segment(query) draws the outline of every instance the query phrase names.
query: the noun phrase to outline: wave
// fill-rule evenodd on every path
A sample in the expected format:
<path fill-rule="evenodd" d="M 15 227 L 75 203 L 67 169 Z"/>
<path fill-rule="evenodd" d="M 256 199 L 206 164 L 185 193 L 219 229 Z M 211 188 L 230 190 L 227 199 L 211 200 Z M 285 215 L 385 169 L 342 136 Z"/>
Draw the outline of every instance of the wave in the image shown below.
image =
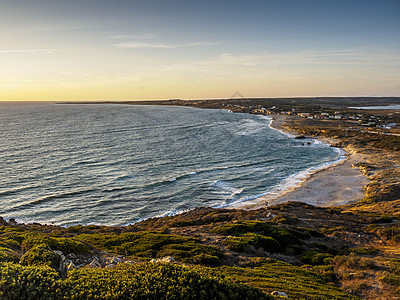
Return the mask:
<path fill-rule="evenodd" d="M 123 187 L 119 187 L 107 188 L 100 191 L 103 193 L 109 193 L 118 192 L 129 191 L 135 189 L 134 187 L 125 186 Z"/>
<path fill-rule="evenodd" d="M 269 128 L 282 134 L 288 137 L 293 138 L 296 136 L 280 129 L 273 127 L 272 125 L 274 121 L 274 119 L 273 118 L 268 116 L 264 116 L 268 121 L 269 122 L 268 125 Z"/>
<path fill-rule="evenodd" d="M 32 201 L 23 203 L 23 204 L 15 206 L 10 209 L 12 211 L 18 209 L 20 209 L 26 207 L 30 207 L 48 202 L 59 199 L 71 198 L 75 196 L 78 196 L 96 191 L 97 190 L 91 189 L 85 189 L 83 190 L 75 191 L 64 193 L 49 195 L 43 196 Z"/>
<path fill-rule="evenodd" d="M 200 174 L 210 172 L 227 170 L 228 169 L 243 168 L 255 166 L 263 165 L 266 163 L 272 163 L 277 160 L 273 158 L 268 158 L 270 159 L 264 159 L 260 161 L 252 162 L 246 162 L 246 161 L 240 164 L 232 164 L 224 166 L 216 166 L 214 167 L 201 169 L 197 171 L 197 174 Z"/>
<path fill-rule="evenodd" d="M 184 209 L 175 208 L 175 209 L 170 210 L 155 216 L 153 217 L 156 218 L 160 218 L 169 216 L 173 216 L 187 212 L 193 210 L 188 208 Z"/>
<path fill-rule="evenodd" d="M 237 188 L 231 185 L 228 182 L 224 181 L 218 180 L 211 183 L 209 184 L 216 188 L 218 188 L 220 192 L 225 195 L 229 197 L 229 198 L 233 198 L 234 196 L 242 193 L 244 189 L 242 188 Z"/>
<path fill-rule="evenodd" d="M 313 174 L 320 171 L 336 165 L 346 160 L 345 152 L 343 149 L 331 147 L 338 153 L 338 157 L 334 160 L 327 162 L 325 162 L 319 165 L 311 167 L 293 174 L 289 176 L 284 179 L 278 184 L 273 187 L 267 192 L 252 196 L 240 199 L 232 203 L 227 204 L 220 207 L 226 207 L 235 205 L 241 203 L 245 204 L 245 202 L 269 195 L 274 198 L 278 197 L 286 192 L 292 188 L 297 186 L 303 182 Z"/>
<path fill-rule="evenodd" d="M 194 172 L 186 173 L 181 175 L 177 175 L 179 176 L 168 179 L 164 179 L 160 181 L 155 182 L 150 184 L 149 186 L 153 185 L 157 185 L 165 183 L 171 183 L 184 178 L 198 174 L 196 171 L 192 171 Z"/>
<path fill-rule="evenodd" d="M 260 193 L 262 194 L 258 194 L 251 196 L 243 198 L 241 198 L 233 202 L 227 203 L 227 201 L 224 201 L 220 204 L 212 207 L 215 208 L 226 208 L 232 206 L 236 206 L 237 204 L 244 203 L 248 201 L 254 200 L 264 196 L 268 194 L 266 193 Z"/>
<path fill-rule="evenodd" d="M 33 189 L 34 189 L 40 186 L 41 185 L 34 185 L 36 186 L 29 185 L 27 186 L 20 186 L 13 188 L 1 191 L 0 192 L 0 196 L 8 196 L 20 193 L 21 192 L 27 191 Z"/>
<path fill-rule="evenodd" d="M 199 174 L 230 169 L 238 168 L 242 168 L 261 165 L 266 163 L 267 162 L 271 163 L 275 160 L 273 159 L 269 159 L 259 162 L 255 162 L 239 164 L 233 164 L 235 165 L 217 167 L 204 169 L 199 170 L 187 173 L 168 179 L 162 179 L 164 180 L 154 182 L 150 184 L 146 185 L 146 187 L 163 184 L 164 183 L 171 183 L 185 178 Z M 264 174 L 267 174 L 271 172 L 271 170 L 269 170 Z M 235 179 L 237 179 L 243 177 L 243 175 L 240 176 Z"/>
<path fill-rule="evenodd" d="M 0 208 L 0 212 L 4 217 L 19 216 L 32 220 L 55 220 L 59 223 L 69 224 L 106 223 L 118 225 L 123 222 L 156 216 L 173 215 L 192 207 L 226 205 L 236 201 L 247 201 L 270 189 L 270 186 L 285 178 L 277 178 L 295 163 L 298 167 L 309 166 L 315 156 L 319 162 L 327 152 L 328 157 L 337 156 L 331 151 L 319 151 L 320 144 L 315 140 L 315 150 L 308 147 L 294 149 L 301 141 L 286 139 L 290 135 L 269 126 L 270 117 L 245 114 L 231 114 L 221 110 L 203 110 L 191 108 L 153 106 L 149 107 L 96 106 L 49 106 L 38 109 L 33 106 L 16 110 L 11 124 L 16 124 L 23 119 L 31 125 L 20 127 L 5 127 L 8 135 L 21 142 L 17 148 L 9 147 L 9 138 L 0 137 L 0 164 L 8 167 L 2 169 L 2 175 L 0 194 L 4 203 Z M 10 115 L 0 110 L 0 125 L 5 124 L 2 117 Z M 43 125 L 43 118 L 47 118 L 45 129 Z"/>
<path fill-rule="evenodd" d="M 242 136 L 254 135 L 260 133 L 263 129 L 264 131 L 265 127 L 264 124 L 252 119 L 244 119 L 238 124 L 230 124 L 229 126 L 234 134 Z"/>

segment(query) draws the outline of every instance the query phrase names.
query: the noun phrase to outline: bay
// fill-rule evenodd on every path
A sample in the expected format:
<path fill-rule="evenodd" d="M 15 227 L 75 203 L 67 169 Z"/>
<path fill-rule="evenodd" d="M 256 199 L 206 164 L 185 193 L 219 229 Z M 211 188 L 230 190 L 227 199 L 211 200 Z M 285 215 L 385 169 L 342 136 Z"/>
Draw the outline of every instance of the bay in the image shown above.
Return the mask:
<path fill-rule="evenodd" d="M 26 104 L 4 104 L 0 106 L 0 216 L 26 222 L 52 223 L 65 226 L 81 224 L 124 225 L 152 217 L 173 214 L 200 206 L 225 207 L 264 195 L 302 172 L 336 160 L 341 155 L 329 146 L 314 140 L 297 140 L 269 127 L 270 118 L 263 116 L 231 113 L 225 110 L 198 109 L 183 107 L 89 104 Z"/>

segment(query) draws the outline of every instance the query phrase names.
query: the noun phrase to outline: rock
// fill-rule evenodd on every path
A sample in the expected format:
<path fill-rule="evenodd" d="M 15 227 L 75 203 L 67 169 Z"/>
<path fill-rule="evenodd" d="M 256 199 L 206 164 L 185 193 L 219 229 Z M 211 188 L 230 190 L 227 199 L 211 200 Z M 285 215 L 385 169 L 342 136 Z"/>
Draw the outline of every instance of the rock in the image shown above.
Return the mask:
<path fill-rule="evenodd" d="M 60 256 L 60 264 L 58 270 L 62 272 L 64 271 L 65 265 L 65 261 L 66 259 L 63 253 L 63 252 L 55 250 L 53 250 L 54 253 Z"/>
<path fill-rule="evenodd" d="M 270 255 L 271 254 L 263 250 L 259 249 L 254 253 L 258 256 L 265 257 L 269 257 Z"/>
<path fill-rule="evenodd" d="M 71 260 L 76 258 L 76 255 L 73 253 L 69 253 L 66 257 L 66 258 Z"/>
<path fill-rule="evenodd" d="M 69 271 L 73 269 L 77 269 L 76 265 L 71 261 L 67 266 L 66 269 L 66 271 Z"/>
<path fill-rule="evenodd" d="M 66 258 L 63 253 L 62 251 L 53 250 L 55 251 L 52 251 L 60 256 L 62 261 L 64 262 Z"/>
<path fill-rule="evenodd" d="M 256 249 L 253 245 L 246 245 L 244 251 L 250 253 L 256 253 L 257 250 Z"/>
<path fill-rule="evenodd" d="M 98 258 L 94 258 L 91 263 L 87 265 L 89 268 L 101 268 L 101 265 L 97 259 Z"/>
<path fill-rule="evenodd" d="M 114 256 L 114 258 L 113 256 L 110 262 L 111 264 L 116 265 L 114 264 L 119 264 L 123 262 L 122 259 L 119 258 Z"/>
<path fill-rule="evenodd" d="M 111 268 L 115 266 L 114 264 L 109 264 L 104 267 L 106 268 Z"/>
<path fill-rule="evenodd" d="M 8 224 L 13 225 L 17 225 L 17 223 L 15 219 L 16 218 L 10 218 L 8 222 Z"/>
<path fill-rule="evenodd" d="M 167 256 L 162 258 L 156 259 L 152 259 L 151 262 L 156 263 L 160 262 L 163 263 L 171 263 L 175 261 L 175 259 L 174 258 L 170 256 Z"/>
<path fill-rule="evenodd" d="M 277 291 L 273 291 L 272 293 L 271 291 L 271 295 L 276 296 L 280 296 L 286 298 L 288 298 L 287 294 L 284 292 Z"/>

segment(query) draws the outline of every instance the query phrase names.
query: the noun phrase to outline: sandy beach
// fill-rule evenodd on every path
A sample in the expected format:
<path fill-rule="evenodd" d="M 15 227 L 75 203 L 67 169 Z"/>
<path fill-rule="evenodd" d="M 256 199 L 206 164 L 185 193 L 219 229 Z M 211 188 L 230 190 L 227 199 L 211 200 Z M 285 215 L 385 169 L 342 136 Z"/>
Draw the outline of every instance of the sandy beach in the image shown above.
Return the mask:
<path fill-rule="evenodd" d="M 344 205 L 356 202 L 364 198 L 364 193 L 363 186 L 371 182 L 361 172 L 358 168 L 354 168 L 353 165 L 366 160 L 365 155 L 356 152 L 353 148 L 348 147 L 342 150 L 346 151 L 346 159 L 337 164 L 311 174 L 296 186 L 289 189 L 278 194 L 269 194 L 256 199 L 235 205 L 234 208 L 249 209 L 257 209 L 259 208 L 291 201 L 298 201 L 317 206 L 335 206 Z M 289 129 L 284 127 L 285 116 L 278 115 L 274 115 L 271 126 L 277 129 L 292 133 Z M 321 138 L 322 141 L 331 144 L 336 142 L 332 139 Z"/>

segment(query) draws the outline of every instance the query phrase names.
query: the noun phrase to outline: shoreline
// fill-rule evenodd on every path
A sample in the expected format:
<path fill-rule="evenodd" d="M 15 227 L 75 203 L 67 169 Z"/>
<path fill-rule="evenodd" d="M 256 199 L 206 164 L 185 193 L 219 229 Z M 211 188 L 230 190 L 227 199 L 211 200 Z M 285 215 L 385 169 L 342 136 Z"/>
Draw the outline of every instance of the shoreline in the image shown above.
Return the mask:
<path fill-rule="evenodd" d="M 326 207 L 333 206 L 340 206 L 354 203 L 363 199 L 365 195 L 363 187 L 370 182 L 361 172 L 358 168 L 354 168 L 353 165 L 366 159 L 364 154 L 357 153 L 353 148 L 348 147 L 344 148 L 340 148 L 343 152 L 344 159 L 340 158 L 324 168 L 323 164 L 320 169 L 316 167 L 311 171 L 295 185 L 287 188 L 270 191 L 268 194 L 248 201 L 238 203 L 225 208 L 236 209 L 253 210 L 262 208 L 291 201 L 302 202 L 316 206 Z M 296 135 L 296 132 L 284 126 L 286 117 L 282 115 L 272 115 L 271 119 L 270 127 L 280 131 L 285 134 Z M 317 137 L 319 141 L 332 145 L 337 141 L 332 139 Z"/>

